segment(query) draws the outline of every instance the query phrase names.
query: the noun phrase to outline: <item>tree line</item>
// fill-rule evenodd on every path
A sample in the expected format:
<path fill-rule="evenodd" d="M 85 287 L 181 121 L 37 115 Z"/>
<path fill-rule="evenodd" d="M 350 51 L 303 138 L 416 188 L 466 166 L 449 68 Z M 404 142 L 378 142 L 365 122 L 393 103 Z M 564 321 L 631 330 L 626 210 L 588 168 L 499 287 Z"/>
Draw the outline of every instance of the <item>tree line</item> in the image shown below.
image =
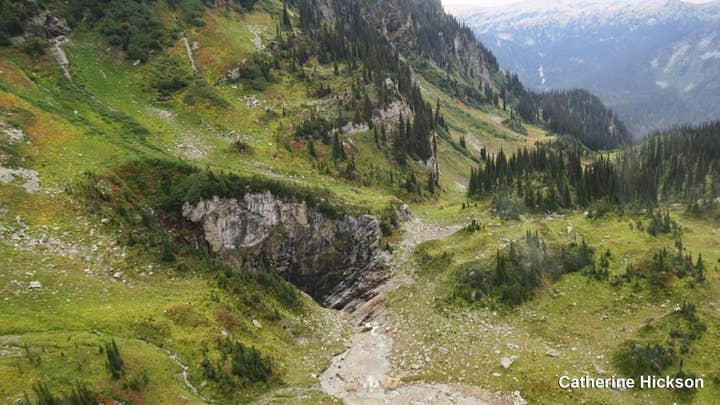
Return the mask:
<path fill-rule="evenodd" d="M 468 192 L 470 197 L 509 191 L 516 197 L 522 199 L 527 207 L 548 210 L 560 208 L 586 207 L 593 202 L 600 201 L 615 205 L 655 206 L 664 201 L 682 201 L 691 208 L 709 205 L 718 198 L 720 187 L 720 122 L 695 126 L 683 126 L 656 133 L 637 145 L 625 148 L 615 156 L 599 155 L 583 160 L 584 153 L 582 147 L 572 143 L 553 142 L 539 145 L 531 151 L 525 148 L 508 156 L 503 150 L 493 156 L 488 156 L 480 166 L 471 170 Z"/>
<path fill-rule="evenodd" d="M 549 130 L 557 134 L 575 137 L 593 150 L 612 149 L 624 146 L 631 142 L 631 135 L 624 123 L 620 120 L 614 112 L 603 104 L 601 100 L 586 90 L 577 89 L 566 91 L 555 91 L 539 94 L 529 92 L 525 93 L 520 89 L 520 94 L 517 111 L 522 118 L 530 123 L 546 125 Z"/>

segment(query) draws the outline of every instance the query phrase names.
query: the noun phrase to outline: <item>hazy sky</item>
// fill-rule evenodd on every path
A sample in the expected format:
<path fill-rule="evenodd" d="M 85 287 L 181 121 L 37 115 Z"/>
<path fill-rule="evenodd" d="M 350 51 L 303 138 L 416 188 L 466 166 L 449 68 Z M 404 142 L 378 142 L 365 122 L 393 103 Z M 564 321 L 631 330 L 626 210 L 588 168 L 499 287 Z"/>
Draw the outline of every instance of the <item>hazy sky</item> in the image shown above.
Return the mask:
<path fill-rule="evenodd" d="M 491 7 L 506 5 L 524 0 L 441 0 L 447 11 L 451 12 L 474 6 L 493 6 Z M 682 0 L 689 3 L 707 3 L 715 0 Z M 554 0 L 535 0 L 541 2 L 552 3 Z"/>

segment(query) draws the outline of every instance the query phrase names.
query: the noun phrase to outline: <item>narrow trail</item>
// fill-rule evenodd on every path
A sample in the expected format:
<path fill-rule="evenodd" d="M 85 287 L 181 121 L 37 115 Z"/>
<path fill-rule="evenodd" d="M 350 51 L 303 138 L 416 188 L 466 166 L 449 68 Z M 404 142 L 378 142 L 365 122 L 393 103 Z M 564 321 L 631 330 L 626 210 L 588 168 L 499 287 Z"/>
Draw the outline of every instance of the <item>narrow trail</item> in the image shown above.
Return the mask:
<path fill-rule="evenodd" d="M 412 265 L 412 252 L 417 245 L 427 241 L 444 238 L 461 229 L 463 225 L 437 226 L 424 223 L 415 217 L 404 224 L 402 240 L 390 261 L 391 270 L 394 275 L 390 280 L 376 289 L 376 296 L 358 308 L 355 313 L 355 321 L 359 326 L 358 332 L 350 339 L 347 351 L 335 357 L 328 368 L 320 375 L 320 385 L 325 393 L 342 400 L 347 404 L 454 404 L 475 405 L 498 404 L 524 404 L 524 400 L 518 396 L 501 395 L 477 388 L 452 384 L 439 384 L 419 382 L 404 384 L 394 375 L 390 357 L 393 341 L 386 333 L 388 329 L 385 301 L 389 294 L 397 289 L 414 283 L 413 278 L 401 269 Z"/>

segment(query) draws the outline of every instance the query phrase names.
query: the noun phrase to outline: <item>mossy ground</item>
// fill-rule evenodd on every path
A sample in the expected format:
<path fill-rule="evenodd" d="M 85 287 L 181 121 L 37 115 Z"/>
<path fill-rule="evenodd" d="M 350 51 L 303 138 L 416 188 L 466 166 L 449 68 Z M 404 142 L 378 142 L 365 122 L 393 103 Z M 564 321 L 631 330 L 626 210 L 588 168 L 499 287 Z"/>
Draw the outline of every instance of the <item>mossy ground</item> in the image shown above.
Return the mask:
<path fill-rule="evenodd" d="M 692 253 L 695 259 L 700 251 L 711 269 L 704 284 L 695 287 L 688 279 L 675 279 L 671 286 L 659 292 L 629 284 L 614 287 L 607 281 L 596 281 L 580 273 L 565 275 L 542 289 L 533 300 L 513 308 L 498 303 L 490 307 L 474 306 L 449 298 L 453 282 L 453 268 L 474 259 L 494 263 L 496 250 L 525 237 L 526 230 L 538 231 L 540 237 L 552 247 L 584 238 L 600 254 L 608 249 L 612 254 L 610 274 L 623 274 L 628 263 L 652 256 L 653 251 L 662 247 L 673 248 L 673 239 L 668 236 L 653 237 L 634 226 L 636 215 L 609 214 L 599 219 L 589 219 L 583 213 L 571 212 L 558 215 L 526 215 L 519 221 L 501 221 L 489 211 L 487 202 L 482 202 L 476 207 L 464 209 L 452 204 L 439 208 L 428 208 L 424 213 L 427 218 L 476 218 L 485 228 L 472 234 L 462 230 L 447 239 L 429 242 L 418 247 L 416 257 L 417 269 L 409 269 L 418 280 L 417 284 L 395 293 L 391 307 L 394 314 L 395 364 L 405 370 L 403 379 L 461 383 L 504 391 L 518 390 L 532 403 L 565 403 L 578 402 L 601 403 L 713 403 L 718 394 L 716 363 L 720 355 L 715 344 L 720 326 L 717 305 L 720 251 L 716 248 L 720 242 L 717 212 L 706 212 L 700 215 L 689 214 L 679 207 L 672 208 L 671 212 L 685 230 L 683 239 L 687 253 Z M 705 380 L 705 388 L 692 395 L 675 394 L 666 390 L 627 391 L 597 390 L 564 390 L 557 387 L 560 375 L 582 376 L 587 374 L 598 377 L 622 374 L 611 360 L 621 341 L 644 337 L 642 330 L 650 320 L 660 321 L 685 301 L 697 304 L 698 314 L 708 329 L 683 357 L 683 370 L 694 372 Z M 500 358 L 518 354 L 520 359 L 507 370 L 500 368 Z M 671 375 L 679 370 L 677 363 L 666 371 Z M 547 354 L 552 349 L 560 352 L 559 358 Z M 449 259 L 442 259 L 443 253 L 451 255 Z"/>

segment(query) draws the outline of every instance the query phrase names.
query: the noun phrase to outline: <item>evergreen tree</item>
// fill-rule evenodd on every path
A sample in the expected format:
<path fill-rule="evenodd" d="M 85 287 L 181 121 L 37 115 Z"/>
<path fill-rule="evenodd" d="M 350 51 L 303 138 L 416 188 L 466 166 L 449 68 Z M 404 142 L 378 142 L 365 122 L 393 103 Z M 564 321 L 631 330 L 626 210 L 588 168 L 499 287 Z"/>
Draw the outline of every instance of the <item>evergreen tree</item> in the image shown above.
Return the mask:
<path fill-rule="evenodd" d="M 292 31 L 292 24 L 287 5 L 287 3 L 285 0 L 283 1 L 282 22 L 283 28 L 287 30 Z"/>
<path fill-rule="evenodd" d="M 346 155 L 343 143 L 337 133 L 333 135 L 332 156 L 333 160 L 338 161 L 343 161 L 346 159 Z"/>
<path fill-rule="evenodd" d="M 37 398 L 37 405 L 61 405 L 61 401 L 52 394 L 47 386 L 44 382 L 39 382 L 33 386 L 33 390 Z"/>
<path fill-rule="evenodd" d="M 104 342 L 104 349 L 106 356 L 106 366 L 111 375 L 115 379 L 117 379 L 124 375 L 124 362 L 121 356 L 117 345 L 114 339 L 109 342 Z"/>
<path fill-rule="evenodd" d="M 98 396 L 84 383 L 78 382 L 72 390 L 68 399 L 69 405 L 97 405 L 99 402 Z"/>
<path fill-rule="evenodd" d="M 702 258 L 702 254 L 699 254 L 697 262 L 694 269 L 695 271 L 695 280 L 696 282 L 701 283 L 705 281 L 705 266 Z"/>

